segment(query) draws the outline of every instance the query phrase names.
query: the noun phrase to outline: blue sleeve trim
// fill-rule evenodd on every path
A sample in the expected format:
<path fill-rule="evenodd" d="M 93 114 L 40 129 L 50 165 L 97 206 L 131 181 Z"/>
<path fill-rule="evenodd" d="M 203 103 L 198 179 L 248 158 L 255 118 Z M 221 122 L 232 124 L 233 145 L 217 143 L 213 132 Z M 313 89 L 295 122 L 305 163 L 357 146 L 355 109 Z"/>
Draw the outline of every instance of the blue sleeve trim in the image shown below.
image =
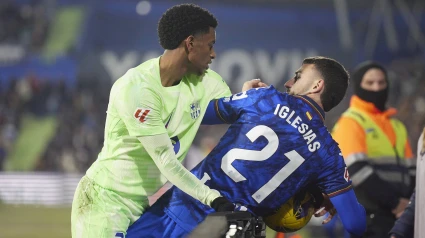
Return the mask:
<path fill-rule="evenodd" d="M 350 190 L 351 188 L 352 190 L 352 187 L 351 183 L 346 187 L 342 188 L 327 194 L 329 197 L 333 197 L 346 192 Z"/>
<path fill-rule="evenodd" d="M 214 100 L 210 101 L 207 107 L 205 114 L 201 123 L 203 125 L 208 125 L 223 124 L 227 123 L 221 116 L 218 110 L 218 100 Z"/>
<path fill-rule="evenodd" d="M 356 196 L 353 190 L 351 189 L 343 193 L 341 193 L 335 196 L 330 198 L 331 201 L 338 213 L 345 228 L 350 234 L 361 237 L 366 230 L 366 215 L 364 207 L 358 203 Z"/>
<path fill-rule="evenodd" d="M 214 107 L 217 115 L 220 119 L 223 122 L 227 124 L 229 124 L 231 123 L 227 120 L 225 118 L 222 114 L 219 109 L 219 100 L 216 100 L 214 104 L 216 106 Z"/>

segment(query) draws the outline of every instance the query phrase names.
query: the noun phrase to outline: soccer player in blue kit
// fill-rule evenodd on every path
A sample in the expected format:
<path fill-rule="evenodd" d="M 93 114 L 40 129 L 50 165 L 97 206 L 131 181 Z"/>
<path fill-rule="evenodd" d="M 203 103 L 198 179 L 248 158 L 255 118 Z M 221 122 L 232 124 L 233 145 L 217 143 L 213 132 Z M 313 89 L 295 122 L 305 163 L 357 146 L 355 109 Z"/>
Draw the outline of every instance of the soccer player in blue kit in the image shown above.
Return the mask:
<path fill-rule="evenodd" d="M 230 201 L 235 204 L 235 210 L 246 210 L 257 216 L 266 216 L 271 214 L 298 192 L 312 185 L 316 186 L 328 197 L 339 214 L 346 230 L 354 236 L 361 236 L 366 228 L 365 210 L 358 202 L 353 191 L 345 163 L 338 146 L 329 133 L 324 123 L 325 113 L 340 103 L 344 96 L 348 85 L 349 77 L 343 66 L 333 59 L 321 57 L 312 57 L 304 60 L 301 67 L 285 85 L 287 93 L 280 92 L 272 86 L 248 90 L 229 97 L 211 101 L 203 120 L 203 124 L 212 124 L 225 123 L 232 124 L 216 146 L 203 161 L 194 168 L 191 172 L 212 189 L 218 190 L 223 196 L 223 203 Z M 201 203 L 176 187 L 172 187 L 128 229 L 127 237 L 181 237 L 188 234 L 211 213 L 216 212 L 212 208 Z"/>

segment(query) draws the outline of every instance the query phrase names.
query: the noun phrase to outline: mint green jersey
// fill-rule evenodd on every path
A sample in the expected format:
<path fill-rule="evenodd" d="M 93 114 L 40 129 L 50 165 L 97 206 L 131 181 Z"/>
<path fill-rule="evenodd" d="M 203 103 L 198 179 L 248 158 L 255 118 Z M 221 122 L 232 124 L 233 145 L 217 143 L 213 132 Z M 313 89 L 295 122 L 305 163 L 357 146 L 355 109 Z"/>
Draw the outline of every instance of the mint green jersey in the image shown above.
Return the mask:
<path fill-rule="evenodd" d="M 126 198 L 136 201 L 147 201 L 147 197 L 155 193 L 167 180 L 161 173 L 140 142 L 136 137 L 156 135 L 167 133 L 174 144 L 174 150 L 179 161 L 183 160 L 186 155 L 198 129 L 208 104 L 210 100 L 231 95 L 229 88 L 221 77 L 212 70 L 207 70 L 203 76 L 193 75 L 184 76 L 178 85 L 164 88 L 161 83 L 159 69 L 159 57 L 147 61 L 136 67 L 131 69 L 123 76 L 115 82 L 111 89 L 104 134 L 105 139 L 103 147 L 96 160 L 87 172 L 87 176 L 98 185 L 114 192 Z"/>

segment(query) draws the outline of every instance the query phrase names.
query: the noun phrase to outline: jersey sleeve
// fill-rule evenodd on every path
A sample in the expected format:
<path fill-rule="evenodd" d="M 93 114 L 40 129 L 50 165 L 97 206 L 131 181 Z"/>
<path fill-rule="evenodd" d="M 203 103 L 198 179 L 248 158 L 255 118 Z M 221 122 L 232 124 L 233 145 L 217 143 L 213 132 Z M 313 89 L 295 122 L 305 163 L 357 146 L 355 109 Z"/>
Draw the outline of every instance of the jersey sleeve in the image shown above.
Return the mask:
<path fill-rule="evenodd" d="M 366 213 L 364 207 L 358 202 L 354 191 L 351 189 L 344 193 L 340 194 L 330 198 L 331 201 L 338 213 L 345 229 L 350 233 L 358 237 L 362 236 L 366 230 Z"/>
<path fill-rule="evenodd" d="M 151 157 L 161 172 L 171 183 L 184 192 L 206 205 L 211 206 L 212 201 L 216 198 L 220 196 L 220 194 L 217 190 L 211 189 L 207 186 L 193 174 L 182 165 L 180 161 L 178 161 L 171 143 L 167 134 L 163 134 L 159 135 L 138 137 L 139 141 L 144 145 L 144 147 Z"/>
<path fill-rule="evenodd" d="M 210 125 L 223 124 L 226 122 L 223 120 L 221 120 L 215 109 L 216 104 L 215 106 L 217 100 L 212 100 L 208 105 L 205 114 L 201 123 L 203 125 Z"/>
<path fill-rule="evenodd" d="M 257 89 L 253 89 L 235 94 L 229 97 L 221 98 L 214 101 L 214 106 L 217 117 L 225 123 L 230 124 L 235 122 L 240 116 L 243 109 L 252 106 L 255 102 L 261 95 L 265 89 L 263 88 L 259 88 Z"/>
<path fill-rule="evenodd" d="M 161 118 L 162 102 L 160 96 L 151 88 L 145 83 L 133 83 L 129 82 L 120 88 L 114 100 L 116 110 L 119 116 L 126 126 L 126 128 L 131 136 L 137 136 L 135 137 L 154 135 L 166 133 L 166 130 L 163 122 Z"/>
<path fill-rule="evenodd" d="M 319 176 L 319 180 L 318 185 L 321 190 L 330 197 L 332 197 L 346 192 L 352 188 L 351 183 L 349 176 L 347 167 L 345 165 L 344 160 L 341 154 L 336 154 L 327 159 L 327 162 L 324 167 Z"/>
<path fill-rule="evenodd" d="M 226 83 L 221 76 L 212 70 L 208 70 L 208 75 L 212 78 L 207 82 L 206 86 L 205 84 L 207 90 L 209 90 L 210 100 L 231 96 L 231 93 L 230 89 Z"/>

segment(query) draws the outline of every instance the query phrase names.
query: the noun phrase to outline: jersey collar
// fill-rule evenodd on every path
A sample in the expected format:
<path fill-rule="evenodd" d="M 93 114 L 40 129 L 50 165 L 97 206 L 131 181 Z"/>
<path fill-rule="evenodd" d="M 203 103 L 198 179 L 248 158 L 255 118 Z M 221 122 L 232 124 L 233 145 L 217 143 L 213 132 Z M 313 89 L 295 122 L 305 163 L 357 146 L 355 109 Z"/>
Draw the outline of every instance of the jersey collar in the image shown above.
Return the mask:
<path fill-rule="evenodd" d="M 296 97 L 300 98 L 313 108 L 314 110 L 319 116 L 324 123 L 325 120 L 325 113 L 323 109 L 312 99 L 309 97 L 304 95 L 300 96 L 297 95 Z"/>

